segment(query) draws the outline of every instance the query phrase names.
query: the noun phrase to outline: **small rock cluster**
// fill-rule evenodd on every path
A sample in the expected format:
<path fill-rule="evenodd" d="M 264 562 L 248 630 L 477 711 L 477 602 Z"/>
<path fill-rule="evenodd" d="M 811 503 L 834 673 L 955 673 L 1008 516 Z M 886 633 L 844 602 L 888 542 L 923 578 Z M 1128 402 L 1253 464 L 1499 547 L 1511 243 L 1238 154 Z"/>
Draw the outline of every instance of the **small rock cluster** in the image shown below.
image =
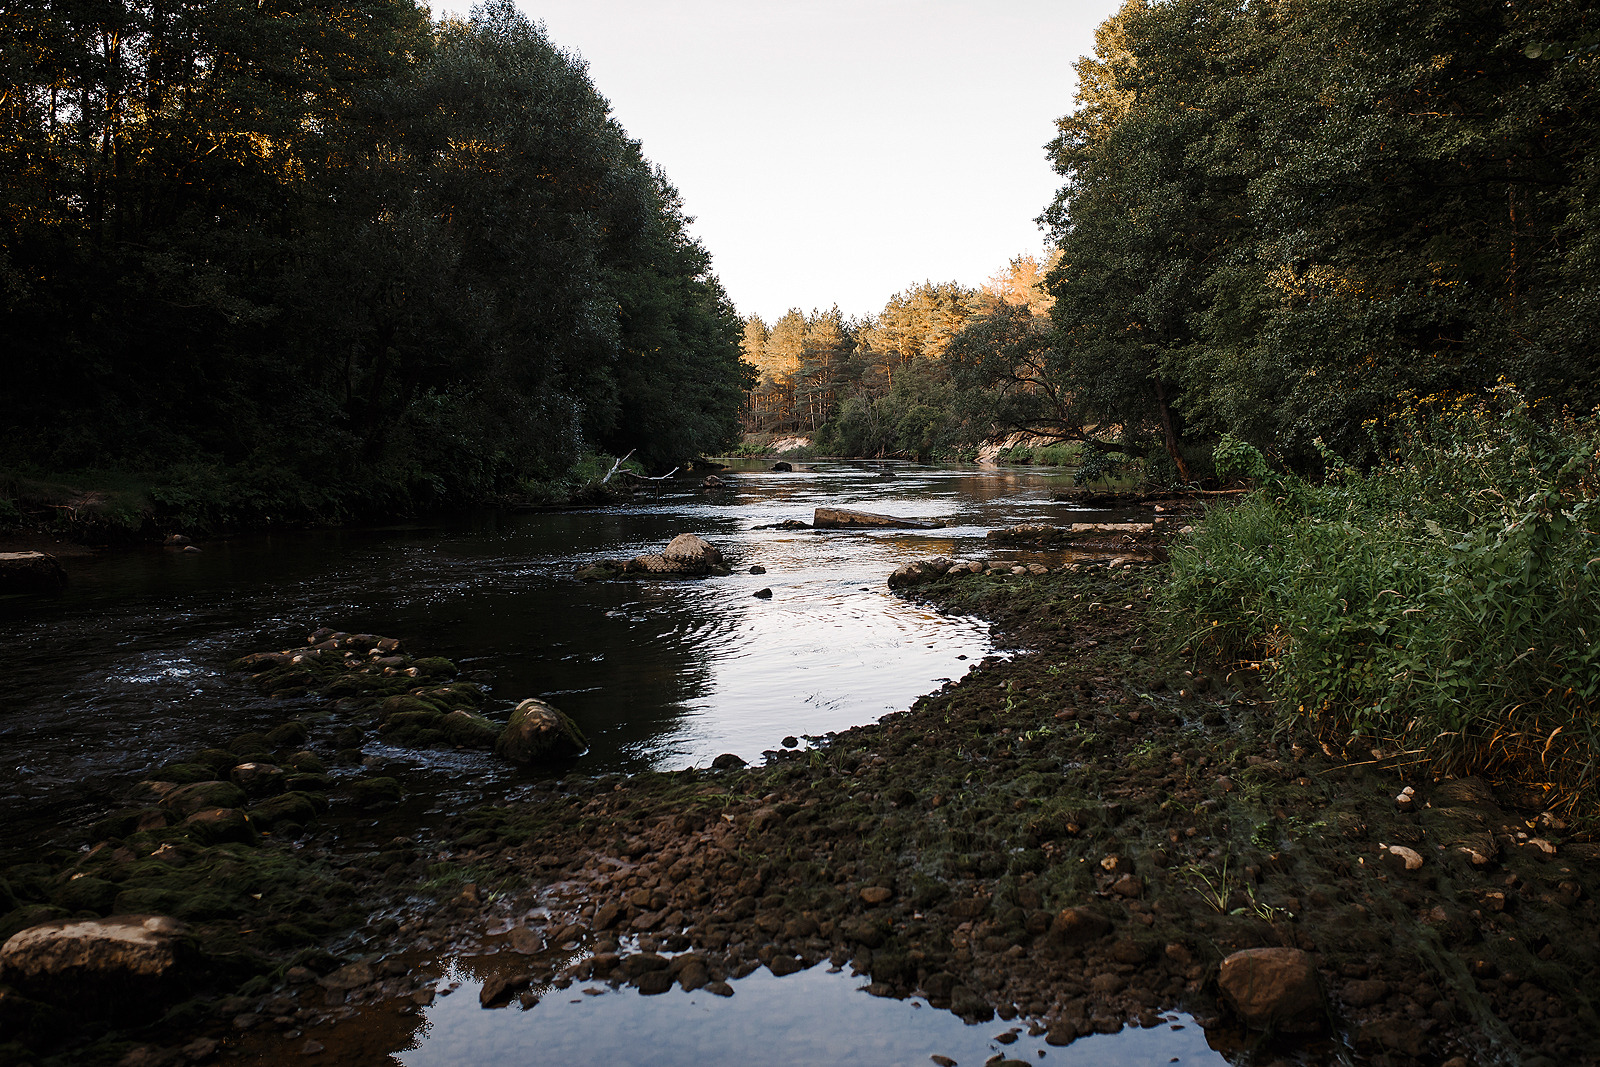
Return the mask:
<path fill-rule="evenodd" d="M 452 747 L 491 750 L 520 764 L 578 755 L 588 746 L 577 726 L 562 712 L 538 700 L 525 701 L 513 714 L 512 724 L 504 728 L 479 712 L 485 694 L 477 683 L 457 680 L 457 666 L 443 657 L 413 657 L 401 651 L 399 639 L 321 629 L 308 636 L 306 649 L 251 654 L 234 662 L 234 669 L 250 671 L 257 688 L 282 699 L 314 693 L 334 699 L 333 710 L 367 717 L 378 722 L 378 732 L 388 743 L 410 747 Z"/>

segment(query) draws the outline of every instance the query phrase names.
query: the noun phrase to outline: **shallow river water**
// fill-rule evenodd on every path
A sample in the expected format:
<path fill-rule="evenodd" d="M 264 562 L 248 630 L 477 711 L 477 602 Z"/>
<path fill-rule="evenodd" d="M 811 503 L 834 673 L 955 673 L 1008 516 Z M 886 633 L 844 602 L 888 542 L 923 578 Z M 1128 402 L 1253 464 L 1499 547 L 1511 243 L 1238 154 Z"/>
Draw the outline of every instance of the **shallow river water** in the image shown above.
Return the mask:
<path fill-rule="evenodd" d="M 900 561 L 938 554 L 1057 560 L 1056 556 L 988 550 L 986 530 L 1025 521 L 1092 521 L 1122 516 L 1072 510 L 1050 498 L 1065 476 L 1025 471 L 830 462 L 778 474 L 757 463 L 734 463 L 727 491 L 708 496 L 694 477 L 670 480 L 623 507 L 562 512 L 470 514 L 396 526 L 251 535 L 205 543 L 197 554 L 152 547 L 66 559 L 71 585 L 61 598 L 0 598 L 0 646 L 8 670 L 0 710 L 0 846 L 19 846 L 58 825 L 103 813 L 122 785 L 187 752 L 283 720 L 284 705 L 259 696 L 225 665 L 243 653 L 297 645 L 318 626 L 399 636 L 413 652 L 448 656 L 491 688 L 491 716 L 528 696 L 542 696 L 574 716 L 594 746 L 571 770 L 582 773 L 705 765 L 722 751 L 756 762 L 789 735 L 801 740 L 871 721 L 960 675 L 994 649 L 983 621 L 942 615 L 889 594 L 884 578 Z M 1001 1026 L 975 1027 L 921 1004 L 869 998 L 848 975 L 815 969 L 778 980 L 762 971 L 736 983 L 736 996 L 553 995 L 528 1011 L 480 1012 L 470 988 L 472 960 L 438 961 L 470 987 L 391 1027 L 367 1025 L 375 1045 L 351 1062 L 837 1063 L 927 1063 L 933 1051 L 973 1064 L 994 1055 Z M 1040 1038 L 1006 1048 L 1008 1055 L 1047 1063 L 1222 1063 L 1195 1026 L 1167 1025 L 1047 1050 Z M 654 551 L 680 532 L 696 532 L 724 550 L 733 576 L 694 581 L 582 582 L 573 573 L 581 563 Z M 514 792 L 519 773 L 485 754 L 369 749 L 404 770 L 443 806 Z M 842 532 L 756 529 L 827 505 L 944 520 L 945 529 Z"/>

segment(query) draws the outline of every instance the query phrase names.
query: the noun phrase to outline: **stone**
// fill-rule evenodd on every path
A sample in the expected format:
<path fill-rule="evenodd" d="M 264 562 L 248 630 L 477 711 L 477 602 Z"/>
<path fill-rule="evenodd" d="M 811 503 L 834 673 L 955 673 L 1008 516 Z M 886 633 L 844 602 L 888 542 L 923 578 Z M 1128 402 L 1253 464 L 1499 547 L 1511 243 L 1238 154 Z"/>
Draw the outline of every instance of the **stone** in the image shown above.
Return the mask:
<path fill-rule="evenodd" d="M 792 464 L 785 461 L 779 461 L 772 464 L 770 470 L 774 472 L 793 472 Z"/>
<path fill-rule="evenodd" d="M 165 915 L 117 915 L 96 921 L 60 920 L 29 927 L 13 935 L 0 950 L 0 980 L 39 1000 L 66 1005 L 78 1013 L 132 1018 L 141 1016 L 180 993 L 197 955 L 183 924 Z"/>
<path fill-rule="evenodd" d="M 859 896 L 863 903 L 869 906 L 875 906 L 886 902 L 894 895 L 890 889 L 880 886 L 868 886 L 860 889 Z"/>
<path fill-rule="evenodd" d="M 822 507 L 814 510 L 813 527 L 819 529 L 892 528 L 909 529 L 942 529 L 946 524 L 941 521 L 908 518 L 854 510 Z"/>
<path fill-rule="evenodd" d="M 226 842 L 250 842 L 256 839 L 256 830 L 249 817 L 243 810 L 235 808 L 212 808 L 190 814 L 181 825 L 204 844 L 216 844 Z"/>
<path fill-rule="evenodd" d="M 59 593 L 65 589 L 67 582 L 66 572 L 57 559 L 49 554 L 35 551 L 18 552 L 0 552 L 0 594 L 23 593 L 39 593 L 52 594 Z"/>
<path fill-rule="evenodd" d="M 720 770 L 735 770 L 747 766 L 746 761 L 734 753 L 723 753 L 713 759 L 712 768 Z"/>
<path fill-rule="evenodd" d="M 241 807 L 247 800 L 245 792 L 231 782 L 208 781 L 182 786 L 167 792 L 161 799 L 162 806 L 185 815 L 208 809 Z"/>
<path fill-rule="evenodd" d="M 770 587 L 765 587 L 752 594 L 753 598 L 766 599 L 772 598 L 773 592 Z"/>
<path fill-rule="evenodd" d="M 376 976 L 370 964 L 362 961 L 358 961 L 339 968 L 317 981 L 323 988 L 345 992 L 370 984 L 376 980 Z"/>
<path fill-rule="evenodd" d="M 933 580 L 950 572 L 955 565 L 952 561 L 943 557 L 935 557 L 930 559 L 912 561 L 898 566 L 888 579 L 889 588 L 903 588 Z"/>
<path fill-rule="evenodd" d="M 305 794 L 298 792 L 289 792 L 264 800 L 247 811 L 251 821 L 264 830 L 271 830 L 278 827 L 294 825 L 304 826 L 313 821 L 319 814 L 316 803 Z"/>
<path fill-rule="evenodd" d="M 479 997 L 481 1008 L 491 1008 L 505 1005 L 510 1001 L 513 995 L 528 987 L 531 982 L 531 975 L 525 974 L 495 975 L 485 979 Z"/>
<path fill-rule="evenodd" d="M 967 986 L 959 984 L 953 987 L 950 997 L 950 1010 L 968 1022 L 987 1022 L 994 1017 L 993 1008 L 983 997 Z"/>
<path fill-rule="evenodd" d="M 1056 915 L 1052 921 L 1047 935 L 1051 943 L 1059 947 L 1080 946 L 1108 934 L 1112 927 L 1111 921 L 1088 907 L 1077 906 L 1064 909 Z"/>
<path fill-rule="evenodd" d="M 698 576 L 710 574 L 724 575 L 731 573 L 724 560 L 722 553 L 703 539 L 693 534 L 681 534 L 671 540 L 661 554 L 635 557 L 624 566 L 628 573 L 672 574 L 686 576 Z"/>
<path fill-rule="evenodd" d="M 1051 543 L 1060 540 L 1065 532 L 1060 528 L 1049 524 L 1039 523 L 1023 523 L 1007 528 L 988 531 L 987 538 L 1003 544 L 1022 543 Z"/>
<path fill-rule="evenodd" d="M 664 970 L 648 971 L 637 976 L 631 982 L 638 990 L 641 995 L 657 995 L 666 993 L 673 987 L 675 980 L 673 975 Z"/>
<path fill-rule="evenodd" d="M 1424 862 L 1422 856 L 1416 851 L 1408 847 L 1399 845 L 1389 845 L 1387 849 L 1388 854 L 1399 859 L 1403 862 L 1405 870 L 1413 871 L 1422 867 Z"/>
<path fill-rule="evenodd" d="M 530 698 L 517 705 L 494 747 L 494 754 L 515 763 L 528 764 L 544 760 L 576 757 L 588 748 L 587 742 L 580 730 L 569 716 L 541 700 Z"/>
<path fill-rule="evenodd" d="M 522 925 L 511 929 L 509 936 L 509 943 L 512 951 L 521 954 L 533 954 L 543 949 L 543 939 L 534 931 Z M 613 913 L 611 922 L 615 922 L 615 913 Z M 600 928 L 597 919 L 597 929 Z"/>
<path fill-rule="evenodd" d="M 750 567 L 748 573 L 755 575 L 759 575 L 767 573 L 766 567 L 757 564 Z"/>
<path fill-rule="evenodd" d="M 779 977 L 798 972 L 803 969 L 803 965 L 799 959 L 793 956 L 784 954 L 778 954 L 773 956 L 768 963 L 768 967 L 772 974 Z"/>
<path fill-rule="evenodd" d="M 271 764 L 250 762 L 240 764 L 232 768 L 229 775 L 231 781 L 251 797 L 263 797 L 283 792 L 285 775 L 281 768 Z"/>
<path fill-rule="evenodd" d="M 1255 948 L 1236 952 L 1223 960 L 1218 978 L 1219 988 L 1246 1024 L 1257 1029 L 1271 1027 L 1283 1033 L 1313 1033 L 1324 1029 L 1327 1017 L 1315 967 L 1308 953 L 1295 948 Z"/>
<path fill-rule="evenodd" d="M 724 480 L 715 475 L 708 475 L 702 481 L 701 486 L 703 490 L 715 490 L 724 488 L 728 485 Z"/>
<path fill-rule="evenodd" d="M 1348 982 L 1343 991 L 1343 1002 L 1350 1007 L 1367 1007 L 1381 1002 L 1389 993 L 1388 983 L 1378 979 L 1367 979 Z"/>

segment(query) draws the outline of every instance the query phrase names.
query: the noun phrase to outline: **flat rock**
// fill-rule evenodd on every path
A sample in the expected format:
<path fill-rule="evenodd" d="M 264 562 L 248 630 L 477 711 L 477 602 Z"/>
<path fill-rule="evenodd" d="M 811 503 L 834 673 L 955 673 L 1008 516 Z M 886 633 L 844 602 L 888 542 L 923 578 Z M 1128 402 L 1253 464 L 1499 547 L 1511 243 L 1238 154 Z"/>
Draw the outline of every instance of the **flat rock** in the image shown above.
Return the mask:
<path fill-rule="evenodd" d="M 94 920 L 61 920 L 40 924 L 15 933 L 0 950 L 0 979 L 41 1000 L 64 1003 L 85 1014 L 136 1015 L 165 1000 L 183 980 L 192 951 L 184 924 L 166 916 L 133 914 Z"/>
<path fill-rule="evenodd" d="M 892 528 L 910 529 L 937 529 L 946 526 L 943 521 L 910 518 L 844 509 L 819 507 L 814 510 L 813 527 L 819 529 Z"/>

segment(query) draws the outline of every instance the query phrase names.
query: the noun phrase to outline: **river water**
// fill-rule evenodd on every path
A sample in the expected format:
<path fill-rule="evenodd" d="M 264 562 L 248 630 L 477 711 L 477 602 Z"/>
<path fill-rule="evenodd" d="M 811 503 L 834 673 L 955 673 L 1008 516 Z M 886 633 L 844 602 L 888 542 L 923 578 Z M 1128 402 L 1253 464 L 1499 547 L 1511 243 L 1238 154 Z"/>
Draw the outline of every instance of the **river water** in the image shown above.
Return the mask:
<path fill-rule="evenodd" d="M 804 738 L 868 722 L 959 675 L 991 649 L 986 625 L 979 620 L 943 616 L 889 594 L 884 578 L 903 560 L 936 554 L 984 553 L 987 529 L 1023 521 L 1104 517 L 1104 513 L 1072 513 L 1049 497 L 1065 475 L 968 467 L 817 463 L 787 474 L 736 461 L 725 493 L 703 494 L 698 478 L 677 478 L 617 508 L 524 514 L 478 513 L 394 526 L 257 534 L 201 544 L 198 554 L 151 546 L 65 559 L 71 584 L 64 596 L 0 598 L 0 648 L 7 671 L 0 700 L 0 824 L 9 838 L 102 813 L 120 786 L 183 754 L 283 721 L 285 706 L 258 695 L 225 665 L 246 652 L 297 646 L 318 626 L 399 636 L 414 653 L 446 655 L 490 685 L 492 715 L 528 696 L 542 696 L 575 717 L 594 746 L 573 769 L 581 773 L 704 765 L 723 751 L 755 761 L 787 737 Z M 583 582 L 572 573 L 582 563 L 654 551 L 682 531 L 700 534 L 725 551 L 736 574 L 707 580 Z M 449 790 L 472 792 L 514 773 L 483 753 L 382 752 Z M 809 520 L 816 506 L 839 506 L 944 520 L 944 530 L 859 532 L 755 529 L 787 519 Z"/>
<path fill-rule="evenodd" d="M 680 477 L 646 490 L 626 507 L 522 514 L 478 513 L 382 527 L 258 534 L 205 543 L 197 554 L 154 547 L 65 559 L 70 585 L 60 598 L 0 598 L 0 652 L 7 669 L 0 706 L 0 846 L 17 846 L 105 812 L 122 786 L 187 753 L 284 720 L 285 704 L 262 697 L 225 665 L 245 652 L 298 646 L 318 626 L 399 636 L 414 653 L 446 655 L 490 688 L 492 716 L 528 696 L 544 697 L 576 718 L 593 745 L 572 769 L 580 774 L 704 765 L 723 751 L 757 762 L 765 750 L 871 721 L 960 675 L 994 649 L 982 620 L 942 615 L 890 594 L 884 579 L 899 562 L 940 553 L 1057 562 L 1063 555 L 988 549 L 987 530 L 1026 521 L 1107 521 L 1124 515 L 1074 510 L 1050 498 L 1066 475 L 1036 471 L 826 462 L 779 474 L 760 463 L 733 463 L 726 492 L 703 493 L 698 478 Z M 351 1032 L 365 1048 L 338 1062 L 426 1064 L 501 1060 L 527 1049 L 565 1049 L 549 1062 L 753 1063 L 782 1046 L 782 1063 L 924 1063 L 937 1050 L 969 1063 L 997 1054 L 1002 1026 L 972 1027 L 922 1004 L 870 998 L 848 974 L 751 975 L 727 1002 L 701 995 L 549 997 L 531 1012 L 477 1012 L 470 960 L 439 961 L 467 987 L 412 1019 L 370 1020 Z M 521 773 L 484 753 L 389 750 L 366 747 L 444 808 L 513 790 Z M 696 532 L 724 550 L 736 573 L 703 580 L 583 582 L 573 572 L 587 562 L 652 552 L 678 533 Z M 1222 1063 L 1194 1025 L 1172 1024 L 1048 1051 L 1054 1063 Z M 848 507 L 945 521 L 939 530 L 828 531 L 756 529 L 791 518 L 809 522 L 816 506 Z M 1044 1059 L 1042 1039 L 1026 1039 L 1006 1052 Z"/>

